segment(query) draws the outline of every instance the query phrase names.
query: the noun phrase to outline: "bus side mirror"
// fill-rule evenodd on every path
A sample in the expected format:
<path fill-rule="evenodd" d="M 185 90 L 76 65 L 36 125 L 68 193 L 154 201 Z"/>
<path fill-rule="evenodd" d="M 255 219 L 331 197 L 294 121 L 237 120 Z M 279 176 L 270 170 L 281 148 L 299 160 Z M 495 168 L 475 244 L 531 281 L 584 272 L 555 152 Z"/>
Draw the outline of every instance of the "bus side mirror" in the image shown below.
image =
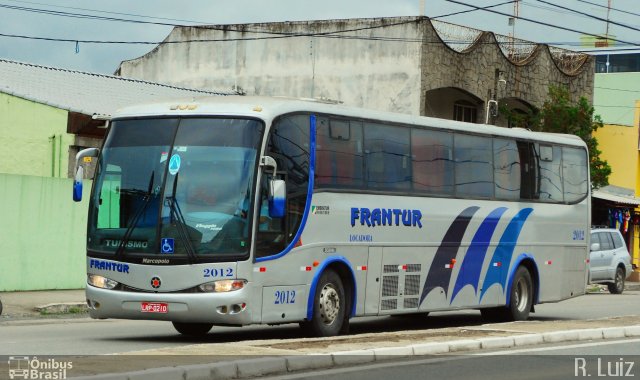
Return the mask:
<path fill-rule="evenodd" d="M 270 179 L 269 182 L 269 216 L 272 218 L 281 218 L 285 216 L 286 196 L 286 185 L 284 180 L 278 179 Z"/>
<path fill-rule="evenodd" d="M 73 200 L 76 202 L 80 202 L 82 199 L 83 186 L 82 182 L 84 175 L 84 167 L 82 166 L 82 162 L 91 162 L 91 157 L 97 157 L 100 149 L 94 148 L 88 148 L 82 150 L 76 154 L 75 169 L 75 173 L 73 185 Z"/>
<path fill-rule="evenodd" d="M 76 202 L 80 202 L 82 199 L 83 186 L 82 181 L 84 173 L 84 169 L 82 166 L 78 166 L 75 175 L 73 185 L 73 200 Z"/>
<path fill-rule="evenodd" d="M 286 185 L 284 180 L 273 178 L 268 181 L 268 196 L 269 216 L 272 218 L 281 218 L 285 216 L 286 196 Z M 260 167 L 268 167 L 273 169 L 273 177 L 275 177 L 277 172 L 277 163 L 273 157 L 267 156 L 263 156 L 260 160 Z"/>

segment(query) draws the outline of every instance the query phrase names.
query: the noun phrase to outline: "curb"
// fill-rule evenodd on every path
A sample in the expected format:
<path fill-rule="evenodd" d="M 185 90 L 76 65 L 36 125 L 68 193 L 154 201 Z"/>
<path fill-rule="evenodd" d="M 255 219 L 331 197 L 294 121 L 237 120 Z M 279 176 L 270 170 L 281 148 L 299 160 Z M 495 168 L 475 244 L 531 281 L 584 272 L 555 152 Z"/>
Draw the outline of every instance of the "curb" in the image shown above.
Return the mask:
<path fill-rule="evenodd" d="M 107 374 L 72 378 L 78 380 L 214 380 L 243 379 L 271 375 L 283 375 L 297 371 L 307 370 L 328 369 L 339 366 L 365 364 L 401 358 L 406 358 L 457 352 L 461 353 L 484 349 L 500 349 L 535 345 L 545 343 L 552 343 L 633 337 L 640 337 L 640 324 L 635 326 L 571 330 L 519 335 L 503 337 L 492 337 L 416 344 L 408 346 L 379 348 L 350 351 L 344 351 L 327 354 L 314 354 L 264 357 L 255 359 L 244 359 L 227 362 L 150 369 L 134 372 Z"/>
<path fill-rule="evenodd" d="M 70 313 L 74 314 L 79 313 L 88 313 L 88 308 L 86 302 L 69 302 L 67 303 L 53 303 L 34 307 L 34 310 L 43 314 L 66 314 Z"/>

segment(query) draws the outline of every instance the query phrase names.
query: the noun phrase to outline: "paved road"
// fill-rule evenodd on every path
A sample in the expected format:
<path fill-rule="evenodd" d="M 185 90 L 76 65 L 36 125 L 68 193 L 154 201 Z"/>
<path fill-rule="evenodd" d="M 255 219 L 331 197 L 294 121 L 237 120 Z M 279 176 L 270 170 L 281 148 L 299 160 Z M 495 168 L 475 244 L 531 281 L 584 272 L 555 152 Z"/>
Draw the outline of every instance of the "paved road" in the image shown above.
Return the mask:
<path fill-rule="evenodd" d="M 389 362 L 385 363 L 301 373 L 263 378 L 265 380 L 318 380 L 322 379 L 343 380 L 420 379 L 503 380 L 509 380 L 580 379 L 610 377 L 640 377 L 640 339 L 626 339 L 617 341 L 607 341 L 537 347 L 515 350 L 477 353 L 466 355 L 446 355 L 425 359 Z"/>
<path fill-rule="evenodd" d="M 277 326 L 250 326 L 241 328 L 215 327 L 208 336 L 198 339 L 190 339 L 178 335 L 169 322 L 129 321 L 114 320 L 98 321 L 85 318 L 69 320 L 32 320 L 0 323 L 0 355 L 86 355 L 120 353 L 144 350 L 175 349 L 183 346 L 204 343 L 227 343 L 274 339 L 294 342 L 303 337 L 302 333 L 296 324 Z M 640 291 L 630 291 L 621 295 L 599 294 L 591 294 L 554 304 L 537 305 L 537 312 L 532 315 L 532 320 L 544 322 L 592 319 L 640 314 Z M 459 311 L 461 312 L 434 313 L 425 319 L 412 319 L 383 317 L 377 318 L 358 318 L 352 322 L 351 334 L 374 334 L 383 332 L 432 330 L 450 327 L 461 328 L 469 326 L 478 326 L 484 323 L 478 311 Z"/>

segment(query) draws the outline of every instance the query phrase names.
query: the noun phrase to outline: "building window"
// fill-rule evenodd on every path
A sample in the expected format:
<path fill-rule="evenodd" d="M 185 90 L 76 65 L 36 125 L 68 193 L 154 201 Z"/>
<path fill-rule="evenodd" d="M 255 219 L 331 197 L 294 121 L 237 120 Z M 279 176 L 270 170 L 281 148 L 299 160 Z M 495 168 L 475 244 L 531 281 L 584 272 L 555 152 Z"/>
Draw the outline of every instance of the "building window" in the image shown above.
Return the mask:
<path fill-rule="evenodd" d="M 461 100 L 454 103 L 454 115 L 453 120 L 475 123 L 477 122 L 477 108 L 470 102 Z"/>

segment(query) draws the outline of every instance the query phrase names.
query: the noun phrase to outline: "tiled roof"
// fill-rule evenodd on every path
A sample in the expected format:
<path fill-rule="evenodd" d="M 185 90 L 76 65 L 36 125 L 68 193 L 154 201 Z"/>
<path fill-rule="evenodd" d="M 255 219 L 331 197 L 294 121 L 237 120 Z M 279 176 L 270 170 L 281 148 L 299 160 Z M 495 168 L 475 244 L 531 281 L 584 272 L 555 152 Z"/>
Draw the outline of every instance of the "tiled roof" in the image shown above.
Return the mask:
<path fill-rule="evenodd" d="M 182 88 L 168 85 L 105 75 L 55 68 L 0 59 L 0 92 L 58 108 L 88 115 L 98 114 L 105 115 L 110 115 L 117 109 L 127 105 L 197 96 L 220 95 L 230 95 L 236 93 L 221 91 L 207 91 Z"/>

